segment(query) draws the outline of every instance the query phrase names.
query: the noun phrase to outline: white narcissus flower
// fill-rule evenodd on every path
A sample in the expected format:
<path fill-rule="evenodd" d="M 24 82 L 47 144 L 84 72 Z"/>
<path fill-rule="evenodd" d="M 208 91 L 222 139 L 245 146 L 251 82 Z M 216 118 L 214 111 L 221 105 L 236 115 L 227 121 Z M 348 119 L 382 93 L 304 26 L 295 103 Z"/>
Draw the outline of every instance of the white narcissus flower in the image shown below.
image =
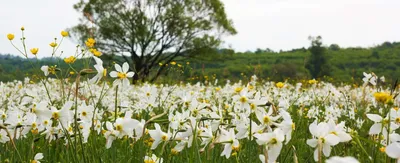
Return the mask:
<path fill-rule="evenodd" d="M 279 127 L 272 132 L 268 133 L 256 134 L 253 136 L 257 138 L 256 142 L 260 145 L 264 145 L 267 151 L 268 155 L 268 162 L 275 162 L 279 155 L 282 148 L 282 142 L 284 141 L 285 137 L 285 136 L 283 132 Z"/>
<path fill-rule="evenodd" d="M 159 158 L 154 154 L 153 153 L 151 157 L 147 156 L 145 156 L 144 161 L 146 163 L 162 163 L 163 162 L 163 158 Z"/>
<path fill-rule="evenodd" d="M 319 155 L 318 146 L 322 146 L 322 153 L 327 157 L 329 157 L 331 152 L 331 146 L 335 146 L 336 145 L 340 142 L 340 138 L 334 134 L 330 133 L 329 132 L 329 126 L 326 122 L 322 122 L 317 125 L 317 122 L 313 122 L 309 127 L 310 132 L 313 136 L 313 138 L 307 140 L 307 144 L 312 147 L 316 148 L 314 152 L 314 160 L 317 161 L 319 160 L 318 155 Z"/>
<path fill-rule="evenodd" d="M 93 56 L 94 61 L 95 59 L 96 65 L 94 65 L 95 70 L 96 68 L 97 73 L 93 78 L 89 80 L 89 83 L 93 84 L 97 84 L 101 79 L 101 78 L 106 76 L 107 72 L 107 69 L 104 69 L 103 65 L 103 61 L 100 58 Z"/>
<path fill-rule="evenodd" d="M 10 140 L 7 133 L 4 129 L 1 129 L 0 132 L 0 143 L 5 143 L 9 141 Z"/>
<path fill-rule="evenodd" d="M 334 156 L 332 157 L 327 160 L 326 159 L 326 163 L 359 163 L 359 161 L 353 157 L 349 156 L 345 157 Z"/>
<path fill-rule="evenodd" d="M 30 162 L 40 163 L 39 159 L 40 160 L 44 158 L 43 153 L 38 153 L 34 156 L 34 160 Z"/>
<path fill-rule="evenodd" d="M 170 138 L 170 133 L 168 133 L 168 134 L 162 131 L 160 126 L 158 125 L 160 124 L 155 123 L 154 126 L 155 126 L 155 130 L 149 130 L 150 137 L 151 136 L 154 140 L 154 141 L 152 145 L 151 149 L 153 149 L 157 148 L 158 144 L 162 141 L 164 141 L 164 142 L 169 140 Z"/>
<path fill-rule="evenodd" d="M 385 118 L 383 119 L 380 115 L 374 114 L 366 114 L 367 117 L 371 120 L 375 122 L 371 127 L 369 131 L 370 136 L 371 135 L 378 134 L 382 131 L 383 133 L 387 133 L 387 128 L 390 123 L 390 128 L 392 132 L 394 130 L 400 127 L 393 122 L 392 123 L 393 119 L 390 121 L 389 122 L 389 118 Z"/>
<path fill-rule="evenodd" d="M 344 128 L 346 123 L 342 122 L 336 125 L 334 121 L 333 120 L 329 120 L 328 122 L 329 128 L 329 133 L 333 134 L 339 137 L 340 138 L 340 142 L 346 142 L 351 140 L 353 138 L 349 135 L 351 134 L 346 133 Z"/>
<path fill-rule="evenodd" d="M 225 156 L 228 159 L 231 155 L 232 150 L 234 149 L 238 149 L 239 147 L 239 142 L 236 138 L 235 133 L 233 128 L 230 128 L 229 132 L 223 129 L 222 131 L 221 129 L 222 134 L 219 140 L 220 143 L 225 144 L 223 152 L 222 151 L 221 156 Z"/>
<path fill-rule="evenodd" d="M 120 65 L 116 64 L 115 63 L 115 67 L 116 71 L 112 71 L 110 72 L 110 76 L 114 78 L 118 78 L 113 83 L 114 86 L 119 85 L 122 87 L 128 86 L 130 83 L 128 78 L 132 78 L 134 76 L 134 72 L 128 72 L 129 70 L 129 66 L 127 62 L 125 62 L 124 64 L 123 62 L 122 69 Z"/>
<path fill-rule="evenodd" d="M 42 72 L 43 71 L 45 76 L 48 76 L 49 75 L 49 71 L 47 70 L 50 68 L 46 65 L 45 65 L 41 67 Z"/>
<path fill-rule="evenodd" d="M 396 162 L 400 163 L 400 135 L 396 133 L 392 134 L 390 134 L 390 136 L 391 144 L 388 145 L 385 150 L 386 154 L 390 157 L 399 160 Z"/>

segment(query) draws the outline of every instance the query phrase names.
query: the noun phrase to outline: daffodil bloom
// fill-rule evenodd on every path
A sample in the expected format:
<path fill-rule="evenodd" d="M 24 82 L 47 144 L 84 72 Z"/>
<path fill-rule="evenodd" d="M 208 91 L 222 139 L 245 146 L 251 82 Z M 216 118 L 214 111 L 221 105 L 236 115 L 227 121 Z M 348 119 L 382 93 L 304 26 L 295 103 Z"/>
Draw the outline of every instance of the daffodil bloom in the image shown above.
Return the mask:
<path fill-rule="evenodd" d="M 114 86 L 119 85 L 122 87 L 125 87 L 129 85 L 129 79 L 127 78 L 132 78 L 134 76 L 134 72 L 127 72 L 129 71 L 129 67 L 128 63 L 124 62 L 122 67 L 122 69 L 120 65 L 116 64 L 115 63 L 115 67 L 116 71 L 111 71 L 109 75 L 114 78 L 117 78 L 113 83 Z"/>
<path fill-rule="evenodd" d="M 61 31 L 61 35 L 62 37 L 66 37 L 70 34 L 66 31 Z"/>
<path fill-rule="evenodd" d="M 7 36 L 8 40 L 12 41 L 14 38 L 14 34 L 7 34 Z"/>
<path fill-rule="evenodd" d="M 390 157 L 398 160 L 397 162 L 399 163 L 400 161 L 400 135 L 396 133 L 392 133 L 394 134 L 390 134 L 390 136 L 391 144 L 390 144 L 387 146 L 385 151 L 388 156 Z"/>
<path fill-rule="evenodd" d="M 164 142 L 169 140 L 171 138 L 171 134 L 170 133 L 166 133 L 161 130 L 161 128 L 158 123 L 155 123 L 154 126 L 155 126 L 155 130 L 149 130 L 150 137 L 151 136 L 154 140 L 154 141 L 152 145 L 151 149 L 156 149 L 157 147 L 160 143 L 160 142 Z"/>
<path fill-rule="evenodd" d="M 329 157 L 331 152 L 331 146 L 335 146 L 336 145 L 340 142 L 340 138 L 334 134 L 330 133 L 329 132 L 329 126 L 326 122 L 322 122 L 318 124 L 315 122 L 311 124 L 310 123 L 309 129 L 313 137 L 312 139 L 308 139 L 307 142 L 308 145 L 314 148 L 316 148 L 314 152 L 314 160 L 317 161 L 319 160 L 319 153 L 320 155 L 319 149 L 322 148 L 322 153 L 327 157 Z"/>
<path fill-rule="evenodd" d="M 359 161 L 353 157 L 349 156 L 343 157 L 336 156 L 334 156 L 332 157 L 327 160 L 326 159 L 326 163 L 359 163 Z"/>
<path fill-rule="evenodd" d="M 77 60 L 76 59 L 74 56 L 70 56 L 70 57 L 64 59 L 64 62 L 68 64 L 72 64 L 73 63 Z"/>
<path fill-rule="evenodd" d="M 45 76 L 48 76 L 49 74 L 49 67 L 46 65 L 45 65 L 41 67 L 41 69 L 44 73 Z"/>
<path fill-rule="evenodd" d="M 282 148 L 282 143 L 284 140 L 284 134 L 283 132 L 279 127 L 272 132 L 259 134 L 256 134 L 253 136 L 257 138 L 257 140 L 256 140 L 259 145 L 264 145 L 267 151 L 268 155 L 268 162 L 275 162 L 279 155 Z"/>
<path fill-rule="evenodd" d="M 51 42 L 49 45 L 54 48 L 55 47 L 58 45 L 56 42 Z"/>
<path fill-rule="evenodd" d="M 364 82 L 363 86 L 364 85 L 365 86 L 369 84 L 369 83 L 373 85 L 374 87 L 376 84 L 377 76 L 376 78 L 375 74 L 371 73 L 370 74 L 363 72 L 364 78 L 362 79 Z"/>
<path fill-rule="evenodd" d="M 392 121 L 396 121 L 393 119 L 392 118 L 390 122 L 389 119 L 389 117 L 383 118 L 379 115 L 375 114 L 366 114 L 367 117 L 374 122 L 375 122 L 371 127 L 369 131 L 369 134 L 372 135 L 381 133 L 381 130 L 383 133 L 387 133 L 387 129 L 390 124 L 390 131 L 394 131 L 396 129 L 400 127 Z"/>
<path fill-rule="evenodd" d="M 38 53 L 39 49 L 40 48 L 34 48 L 30 49 L 30 50 L 33 55 L 36 55 Z"/>
<path fill-rule="evenodd" d="M 147 156 L 145 156 L 144 161 L 144 163 L 162 163 L 163 162 L 163 158 L 159 158 L 154 154 L 153 153 L 151 157 Z"/>
<path fill-rule="evenodd" d="M 38 153 L 34 156 L 34 160 L 31 160 L 31 163 L 40 163 L 39 159 L 40 160 L 44 158 L 43 153 Z"/>
<path fill-rule="evenodd" d="M 221 156 L 225 156 L 228 159 L 231 155 L 233 149 L 239 148 L 239 142 L 236 138 L 235 133 L 233 128 L 230 128 L 229 131 L 223 130 L 221 130 L 221 136 L 218 142 L 224 144 L 224 149 L 222 153 L 221 152 Z"/>
<path fill-rule="evenodd" d="M 102 60 L 101 59 L 94 56 L 93 57 L 94 61 L 95 59 L 96 64 L 94 66 L 95 70 L 96 68 L 97 73 L 93 78 L 89 80 L 89 83 L 96 84 L 101 80 L 101 78 L 106 76 L 107 74 L 107 69 L 104 69 Z"/>

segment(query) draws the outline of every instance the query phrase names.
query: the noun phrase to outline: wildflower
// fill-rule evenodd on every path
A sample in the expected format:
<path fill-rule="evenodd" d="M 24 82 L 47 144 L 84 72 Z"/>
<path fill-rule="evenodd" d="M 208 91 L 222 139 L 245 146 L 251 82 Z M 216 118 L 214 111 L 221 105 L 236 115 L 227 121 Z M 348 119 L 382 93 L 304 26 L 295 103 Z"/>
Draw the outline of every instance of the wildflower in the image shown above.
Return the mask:
<path fill-rule="evenodd" d="M 257 140 L 256 140 L 259 145 L 265 145 L 266 150 L 268 150 L 268 162 L 275 162 L 280 153 L 280 152 L 282 148 L 282 143 L 284 140 L 285 139 L 283 131 L 279 128 L 277 128 L 272 132 L 268 133 L 256 134 L 253 136 L 257 138 Z"/>
<path fill-rule="evenodd" d="M 94 44 L 97 42 L 92 38 L 88 38 L 86 42 L 85 41 L 86 46 L 90 48 L 94 47 Z"/>
<path fill-rule="evenodd" d="M 116 71 L 114 71 L 110 72 L 110 76 L 114 78 L 118 78 L 114 81 L 113 85 L 122 85 L 120 86 L 124 87 L 129 85 L 129 81 L 128 78 L 130 78 L 134 76 L 134 72 L 127 72 L 129 71 L 129 67 L 128 63 L 125 62 L 122 66 L 122 69 L 120 65 L 116 64 L 115 63 L 115 67 Z"/>
<path fill-rule="evenodd" d="M 57 46 L 57 43 L 55 42 L 51 42 L 49 45 L 54 48 L 55 47 Z"/>
<path fill-rule="evenodd" d="M 7 35 L 8 40 L 12 41 L 14 38 L 14 34 L 10 34 L 12 33 L 8 34 Z"/>
<path fill-rule="evenodd" d="M 276 87 L 281 88 L 285 87 L 284 86 L 284 83 L 280 82 L 278 82 L 277 84 L 276 82 Z"/>
<path fill-rule="evenodd" d="M 155 123 L 154 126 L 155 126 L 155 130 L 149 130 L 149 133 L 152 139 L 153 137 L 154 141 L 152 145 L 151 149 L 153 149 L 157 148 L 158 144 L 163 141 L 164 142 L 169 140 L 170 139 L 170 135 L 168 132 L 168 134 L 162 131 L 160 126 L 158 125 L 160 124 Z"/>
<path fill-rule="evenodd" d="M 163 162 L 163 158 L 159 158 L 154 154 L 153 153 L 151 157 L 147 156 L 145 156 L 144 161 L 144 163 L 162 163 Z"/>
<path fill-rule="evenodd" d="M 374 114 L 366 114 L 367 117 L 371 120 L 375 122 L 371 127 L 369 131 L 370 136 L 371 135 L 378 134 L 381 132 L 382 129 L 383 133 L 387 133 L 387 126 L 391 125 L 390 126 L 392 132 L 394 128 L 395 129 L 399 128 L 400 127 L 393 122 L 392 123 L 393 119 L 390 122 L 389 120 L 388 118 L 383 119 L 380 115 Z"/>
<path fill-rule="evenodd" d="M 362 79 L 364 82 L 363 86 L 364 85 L 365 86 L 369 83 L 373 85 L 374 87 L 376 84 L 377 76 L 376 78 L 375 74 L 371 73 L 370 74 L 363 72 L 364 78 Z"/>
<path fill-rule="evenodd" d="M 42 66 L 41 69 L 44 73 L 45 76 L 48 76 L 49 74 L 49 68 L 46 64 L 45 66 Z"/>
<path fill-rule="evenodd" d="M 385 92 L 378 92 L 374 93 L 374 96 L 377 102 L 383 103 L 387 103 L 391 101 L 390 100 L 394 99 L 393 98 L 389 93 Z"/>
<path fill-rule="evenodd" d="M 176 63 L 177 62 L 173 61 L 169 63 L 172 65 L 176 65 Z"/>
<path fill-rule="evenodd" d="M 219 140 L 219 142 L 225 144 L 223 152 L 222 151 L 221 156 L 225 156 L 228 159 L 231 155 L 232 150 L 239 147 L 239 142 L 236 138 L 235 133 L 233 128 L 232 127 L 229 131 L 229 132 L 225 130 L 221 130 L 222 134 L 222 135 Z"/>
<path fill-rule="evenodd" d="M 390 134 L 390 139 L 392 143 L 387 146 L 385 151 L 388 156 L 392 158 L 394 158 L 400 160 L 400 135 L 396 133 L 392 134 Z"/>
<path fill-rule="evenodd" d="M 30 49 L 30 50 L 33 55 L 36 55 L 37 54 L 39 49 L 37 48 L 34 48 Z"/>
<path fill-rule="evenodd" d="M 34 160 L 31 160 L 31 163 L 40 163 L 39 159 L 40 160 L 44 158 L 43 153 L 38 153 L 34 156 Z"/>
<path fill-rule="evenodd" d="M 68 37 L 69 33 L 66 31 L 61 31 L 61 36 L 64 37 Z"/>
<path fill-rule="evenodd" d="M 316 84 L 318 82 L 314 79 L 310 80 L 308 80 L 308 83 L 312 85 L 312 84 Z"/>
<path fill-rule="evenodd" d="M 327 160 L 326 159 L 326 163 L 359 163 L 359 161 L 353 157 L 349 156 L 343 157 L 336 156 L 334 156 L 332 157 Z"/>
<path fill-rule="evenodd" d="M 0 132 L 0 143 L 5 143 L 9 141 L 10 140 L 8 136 L 6 131 L 3 129 L 1 129 Z"/>
<path fill-rule="evenodd" d="M 74 56 L 70 56 L 70 57 L 64 59 L 64 62 L 68 64 L 72 64 L 73 63 L 77 60 L 76 59 Z"/>
<path fill-rule="evenodd" d="M 94 65 L 95 70 L 96 68 L 97 73 L 93 78 L 88 81 L 93 84 L 97 84 L 101 79 L 101 78 L 106 76 L 107 74 L 107 69 L 104 69 L 102 60 L 94 56 L 93 57 L 94 61 L 95 59 L 96 65 Z"/>
<path fill-rule="evenodd" d="M 91 51 L 90 52 L 93 54 L 98 57 L 102 55 L 102 54 L 100 51 L 96 51 L 98 50 L 93 48 L 89 50 Z"/>
<path fill-rule="evenodd" d="M 313 137 L 312 139 L 308 139 L 307 142 L 308 145 L 314 148 L 316 148 L 314 152 L 314 160 L 317 161 L 319 160 L 319 156 L 320 152 L 322 152 L 328 158 L 331 152 L 331 146 L 337 145 L 340 141 L 339 137 L 333 134 L 329 133 L 329 126 L 326 122 L 322 122 L 318 124 L 315 122 L 311 124 L 310 123 L 309 129 Z M 319 151 L 319 149 L 322 149 L 322 151 Z"/>

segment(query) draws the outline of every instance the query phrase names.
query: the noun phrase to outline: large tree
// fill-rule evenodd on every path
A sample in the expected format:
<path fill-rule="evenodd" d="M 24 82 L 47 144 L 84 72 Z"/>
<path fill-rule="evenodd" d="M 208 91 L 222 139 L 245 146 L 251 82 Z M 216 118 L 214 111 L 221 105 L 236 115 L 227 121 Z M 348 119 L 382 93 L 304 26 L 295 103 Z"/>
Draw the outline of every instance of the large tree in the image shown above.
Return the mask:
<path fill-rule="evenodd" d="M 309 71 L 313 79 L 314 78 L 318 78 L 322 77 L 326 75 L 330 75 L 331 68 L 329 64 L 328 65 L 328 60 L 326 52 L 326 48 L 323 46 L 322 41 L 322 36 L 312 37 L 310 35 L 309 39 L 311 42 L 311 46 L 308 50 L 312 53 L 311 54 L 307 61 L 305 66 Z"/>
<path fill-rule="evenodd" d="M 189 57 L 208 53 L 219 46 L 221 42 L 221 36 L 236 34 L 236 30 L 233 26 L 232 21 L 227 18 L 223 3 L 219 0 L 82 0 L 73 7 L 82 14 L 79 24 L 72 28 L 72 33 L 81 41 L 93 36 L 96 40 L 96 47 L 107 55 L 120 55 L 130 64 L 131 70 L 136 72 L 135 79 L 154 81 L 164 70 L 164 67 L 154 69 L 159 62 L 168 63 L 179 57 Z"/>

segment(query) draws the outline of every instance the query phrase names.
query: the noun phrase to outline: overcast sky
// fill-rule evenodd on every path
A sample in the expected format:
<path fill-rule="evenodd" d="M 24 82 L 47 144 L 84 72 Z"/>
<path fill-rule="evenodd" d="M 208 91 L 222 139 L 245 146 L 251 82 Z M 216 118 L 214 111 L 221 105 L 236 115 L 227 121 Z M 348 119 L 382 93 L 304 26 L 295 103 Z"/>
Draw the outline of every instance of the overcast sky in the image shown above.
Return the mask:
<path fill-rule="evenodd" d="M 370 47 L 386 41 L 400 41 L 400 0 L 222 0 L 225 4 L 227 15 L 233 21 L 238 33 L 237 35 L 225 37 L 225 46 L 230 46 L 238 51 L 254 50 L 258 48 L 270 48 L 276 51 L 305 47 L 309 46 L 308 36 L 321 35 L 325 45 L 336 43 L 343 47 L 355 46 Z M 28 48 L 39 47 L 39 56 L 49 56 L 52 52 L 48 44 L 53 41 L 54 37 L 60 37 L 60 31 L 77 24 L 79 15 L 71 6 L 79 0 L 12 0 L 0 2 L 0 53 L 18 54 L 9 43 L 6 37 L 7 33 L 14 33 L 16 37 L 15 43 L 19 46 L 20 30 L 21 25 L 25 27 Z M 66 39 L 60 49 L 64 51 L 64 56 L 74 54 L 76 43 Z"/>

